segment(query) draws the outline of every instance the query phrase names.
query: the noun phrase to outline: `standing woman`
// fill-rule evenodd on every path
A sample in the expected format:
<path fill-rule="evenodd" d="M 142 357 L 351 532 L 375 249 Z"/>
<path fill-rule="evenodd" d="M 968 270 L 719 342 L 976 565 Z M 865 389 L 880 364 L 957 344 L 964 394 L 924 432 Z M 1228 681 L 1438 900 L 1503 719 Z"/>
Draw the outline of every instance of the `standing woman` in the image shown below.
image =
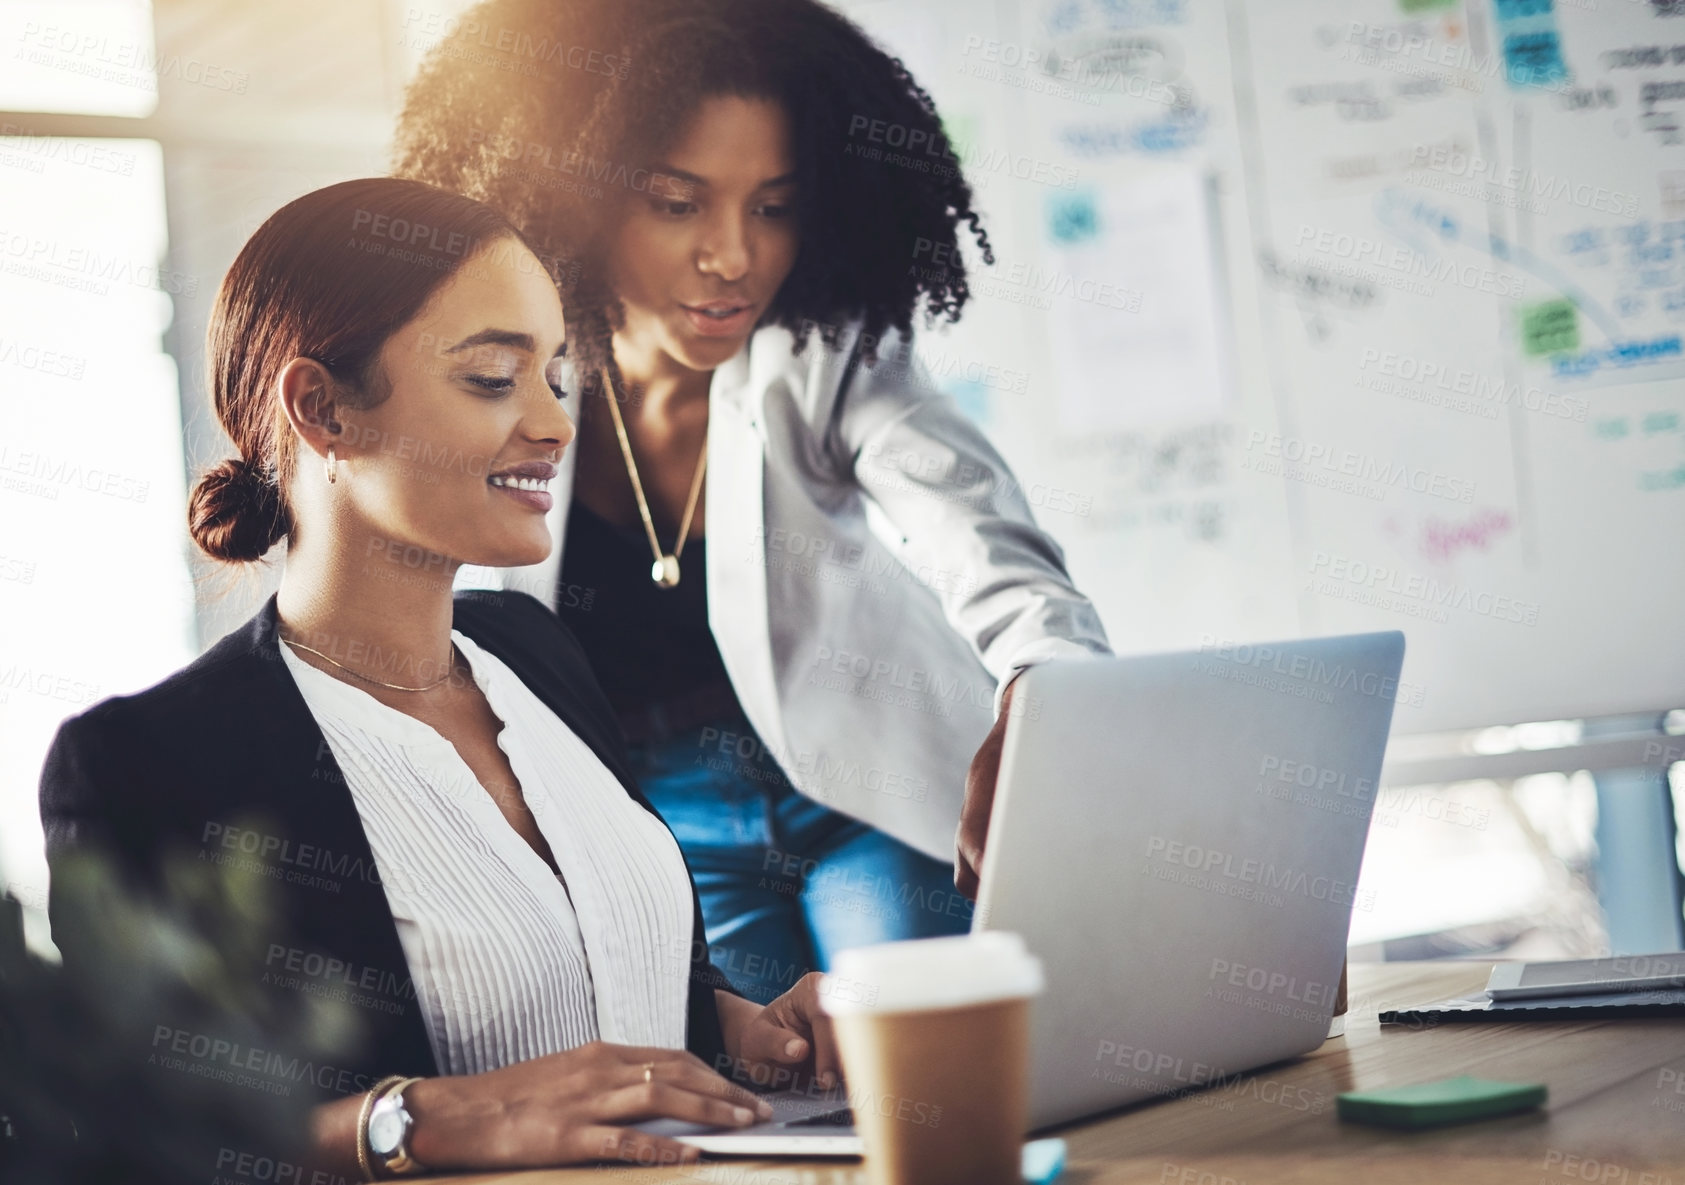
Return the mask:
<path fill-rule="evenodd" d="M 956 319 L 969 296 L 957 235 L 963 222 L 990 261 L 989 245 L 931 100 L 902 67 L 842 16 L 812 0 L 487 0 L 447 27 L 409 91 L 398 129 L 394 171 L 481 199 L 508 214 L 561 274 L 579 438 L 556 480 L 547 562 L 491 574 L 492 582 L 534 594 L 577 628 L 632 747 L 635 777 L 676 834 L 695 875 L 715 960 L 746 996 L 767 1001 L 843 946 L 967 930 L 1007 715 L 1038 707 L 1011 699 L 1011 677 L 1034 662 L 1107 651 L 1102 627 L 995 449 L 932 384 L 910 350 L 914 312 Z"/>

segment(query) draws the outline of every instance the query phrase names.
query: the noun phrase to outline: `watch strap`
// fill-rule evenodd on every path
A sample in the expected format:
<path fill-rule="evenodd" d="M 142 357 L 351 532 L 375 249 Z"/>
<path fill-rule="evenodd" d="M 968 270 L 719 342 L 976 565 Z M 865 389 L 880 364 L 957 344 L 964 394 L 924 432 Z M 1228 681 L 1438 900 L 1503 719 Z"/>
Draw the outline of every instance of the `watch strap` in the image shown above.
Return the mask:
<path fill-rule="evenodd" d="M 378 1175 L 383 1177 L 412 1175 L 426 1172 L 427 1168 L 410 1154 L 409 1147 L 410 1128 L 407 1126 L 395 1152 L 384 1156 L 371 1150 L 370 1160 Z M 398 1077 L 394 1076 L 380 1093 L 370 1108 L 370 1115 L 385 1100 L 392 1099 L 408 1118 L 408 1112 L 403 1103 L 402 1094 L 410 1085 L 422 1080 L 418 1077 Z M 412 1126 L 414 1117 L 409 1117 Z"/>
<path fill-rule="evenodd" d="M 403 1075 L 391 1075 L 379 1081 L 365 1094 L 359 1113 L 356 1130 L 356 1152 L 358 1164 L 365 1182 L 370 1182 L 377 1180 L 368 1142 L 368 1124 L 375 1102 L 394 1085 L 403 1081 Z"/>

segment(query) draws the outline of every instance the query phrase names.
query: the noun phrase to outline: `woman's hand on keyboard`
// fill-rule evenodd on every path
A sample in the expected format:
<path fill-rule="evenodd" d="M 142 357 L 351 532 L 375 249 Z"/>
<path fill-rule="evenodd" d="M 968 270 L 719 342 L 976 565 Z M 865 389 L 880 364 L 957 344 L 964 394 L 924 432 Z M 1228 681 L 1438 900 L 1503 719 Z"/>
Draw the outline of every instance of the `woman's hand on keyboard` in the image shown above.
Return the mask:
<path fill-rule="evenodd" d="M 670 1118 L 717 1126 L 740 1127 L 769 1118 L 772 1109 L 746 1089 L 731 1083 L 687 1051 L 594 1043 L 479 1074 L 423 1079 L 405 1090 L 404 1100 L 416 1123 L 409 1144 L 417 1160 L 431 1169 L 481 1169 L 525 1167 L 620 1159 L 647 1164 L 695 1161 L 698 1149 L 626 1126 L 647 1119 Z"/>
<path fill-rule="evenodd" d="M 823 976 L 818 972 L 806 974 L 791 989 L 764 1007 L 723 992 L 717 993 L 727 1052 L 731 1055 L 733 1076 L 760 1086 L 771 1085 L 798 1088 L 808 1079 L 824 1090 L 841 1081 L 841 1066 L 831 1022 L 820 1006 L 819 989 Z"/>

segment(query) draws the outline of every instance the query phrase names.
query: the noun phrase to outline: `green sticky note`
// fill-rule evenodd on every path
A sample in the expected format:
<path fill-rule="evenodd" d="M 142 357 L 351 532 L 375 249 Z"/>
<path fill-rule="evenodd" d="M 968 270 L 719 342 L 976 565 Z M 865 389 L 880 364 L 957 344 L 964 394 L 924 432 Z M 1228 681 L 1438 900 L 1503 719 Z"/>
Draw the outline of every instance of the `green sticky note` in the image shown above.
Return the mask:
<path fill-rule="evenodd" d="M 961 162 L 968 160 L 978 141 L 978 119 L 972 114 L 955 114 L 951 112 L 940 119 L 941 127 L 955 153 Z"/>
<path fill-rule="evenodd" d="M 1536 357 L 1557 352 L 1577 349 L 1579 345 L 1576 305 L 1570 300 L 1552 300 L 1525 307 L 1521 312 L 1521 345 L 1525 356 Z"/>
<path fill-rule="evenodd" d="M 1337 1095 L 1337 1112 L 1346 1121 L 1395 1128 L 1418 1129 L 1479 1120 L 1535 1108 L 1547 1100 L 1547 1088 L 1541 1084 L 1524 1084 L 1490 1081 L 1464 1076 L 1435 1082 L 1377 1091 L 1348 1092 Z"/>

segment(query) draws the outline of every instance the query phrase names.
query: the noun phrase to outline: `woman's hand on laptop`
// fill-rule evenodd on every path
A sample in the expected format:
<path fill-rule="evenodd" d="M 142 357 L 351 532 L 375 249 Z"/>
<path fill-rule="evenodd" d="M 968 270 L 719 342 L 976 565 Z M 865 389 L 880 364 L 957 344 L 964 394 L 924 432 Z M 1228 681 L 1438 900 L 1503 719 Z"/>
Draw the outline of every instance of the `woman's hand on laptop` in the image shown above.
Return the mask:
<path fill-rule="evenodd" d="M 689 1162 L 698 1157 L 696 1148 L 627 1126 L 647 1119 L 672 1118 L 715 1126 L 740 1127 L 769 1118 L 772 1109 L 750 1091 L 725 1079 L 687 1051 L 611 1044 L 600 1041 L 477 1074 L 423 1078 L 405 1089 L 404 1102 L 415 1122 L 408 1146 L 418 1161 L 434 1170 L 522 1168 L 621 1159 L 647 1164 Z M 317 1107 L 312 1126 L 317 1153 L 355 1167 L 355 1131 L 361 1095 Z"/>
<path fill-rule="evenodd" d="M 804 976 L 792 988 L 764 1007 L 726 992 L 716 991 L 726 1049 L 731 1058 L 733 1076 L 760 1086 L 798 1088 L 809 1081 L 826 1090 L 842 1081 L 842 1069 L 831 1022 L 820 1006 L 819 989 L 823 976 L 815 971 Z"/>
<path fill-rule="evenodd" d="M 1004 693 L 1000 714 L 973 759 L 968 771 L 956 841 L 955 886 L 961 894 L 974 901 L 978 895 L 985 843 L 994 799 L 1006 729 L 1016 682 L 1016 673 Z"/>

